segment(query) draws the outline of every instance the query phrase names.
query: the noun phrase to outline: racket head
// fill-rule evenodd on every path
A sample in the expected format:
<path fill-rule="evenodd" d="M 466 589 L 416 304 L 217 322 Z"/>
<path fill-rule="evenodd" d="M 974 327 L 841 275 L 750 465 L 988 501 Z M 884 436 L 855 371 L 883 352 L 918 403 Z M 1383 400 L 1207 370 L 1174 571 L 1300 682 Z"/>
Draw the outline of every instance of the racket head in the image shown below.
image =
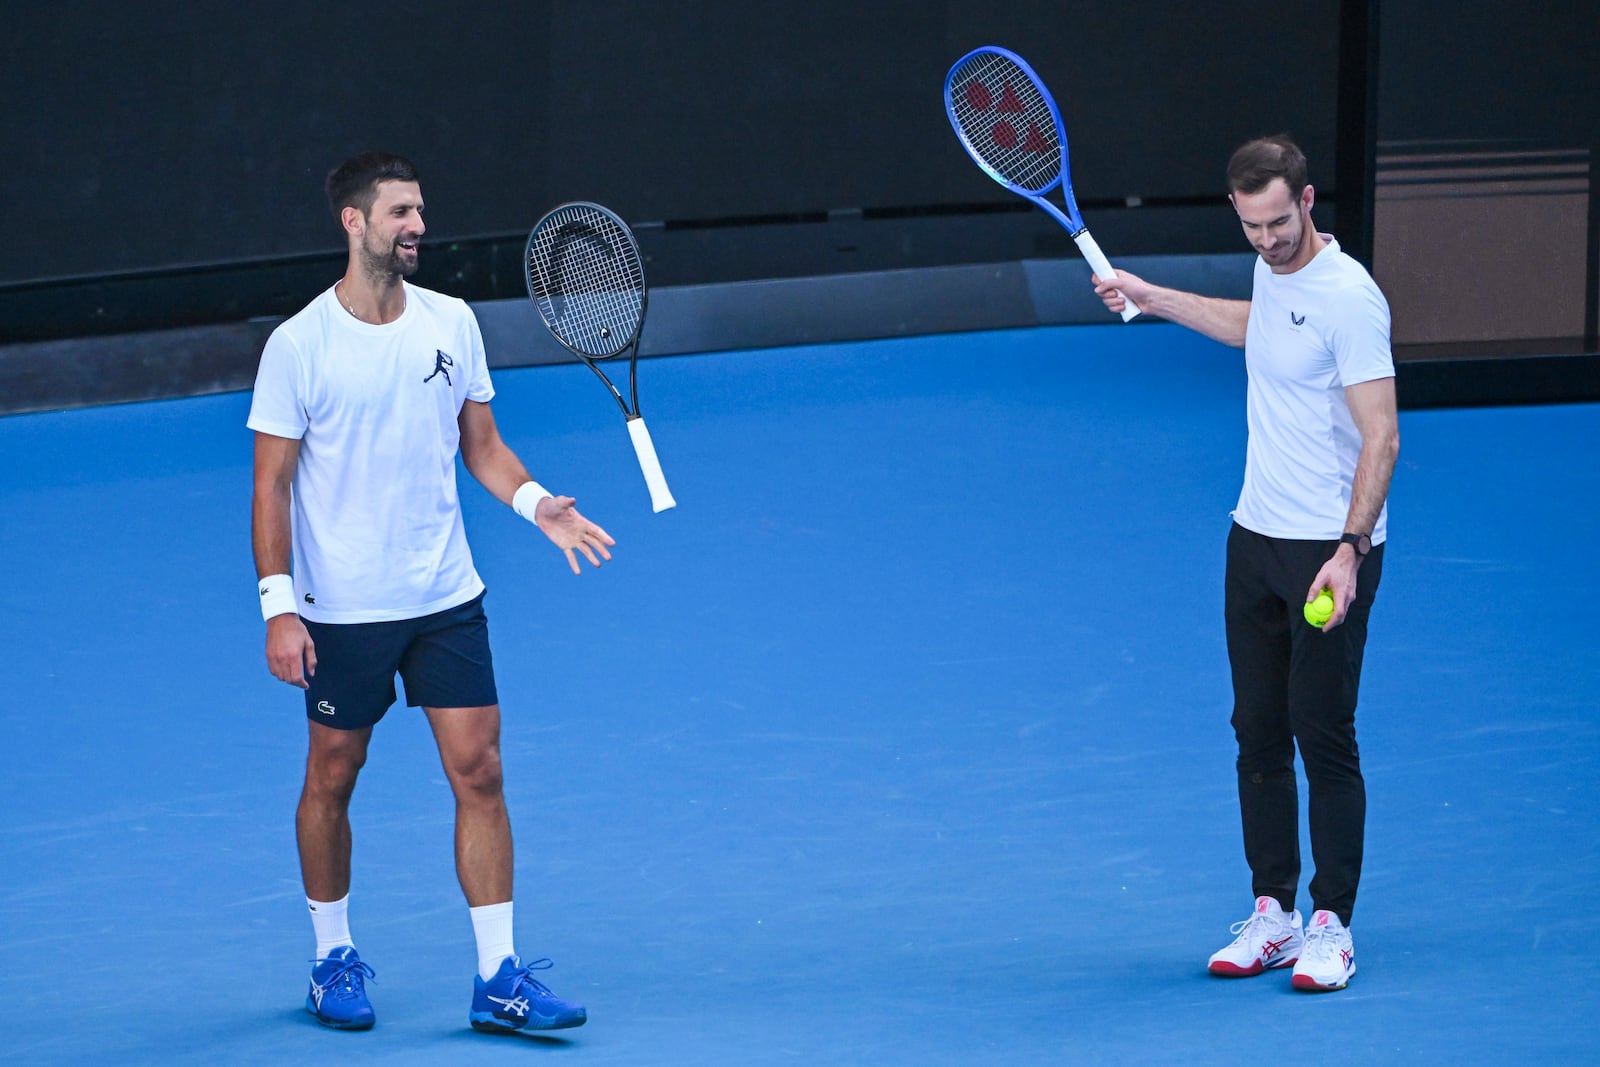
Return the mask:
<path fill-rule="evenodd" d="M 1082 225 L 1071 190 L 1067 142 L 1060 111 L 1040 77 L 1019 55 L 998 46 L 982 46 L 958 59 L 946 76 L 944 94 L 947 114 L 959 141 L 982 170 L 1004 187 L 1026 196 L 1039 197 L 1060 184 L 1064 192 L 1070 218 L 1075 225 Z"/>
<path fill-rule="evenodd" d="M 565 203 L 550 210 L 534 226 L 525 248 L 524 265 L 528 292 L 550 332 L 574 353 L 589 359 L 607 359 L 627 350 L 637 339 L 646 311 L 647 293 L 639 247 L 628 225 L 615 213 L 596 203 L 578 201 Z"/>

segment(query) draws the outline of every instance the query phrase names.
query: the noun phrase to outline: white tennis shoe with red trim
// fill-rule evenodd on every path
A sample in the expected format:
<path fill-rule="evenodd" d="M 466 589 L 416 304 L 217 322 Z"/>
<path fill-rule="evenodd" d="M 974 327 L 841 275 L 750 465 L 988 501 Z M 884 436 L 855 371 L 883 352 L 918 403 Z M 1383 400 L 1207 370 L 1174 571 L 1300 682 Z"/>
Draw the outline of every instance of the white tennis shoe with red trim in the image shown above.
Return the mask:
<path fill-rule="evenodd" d="M 1306 932 L 1304 949 L 1294 969 L 1291 981 L 1295 989 L 1310 992 L 1324 992 L 1343 989 L 1356 971 L 1353 942 L 1350 932 L 1333 912 L 1318 909 L 1313 915 Z"/>
<path fill-rule="evenodd" d="M 1256 899 L 1255 909 L 1250 917 L 1232 925 L 1229 931 L 1237 935 L 1232 943 L 1215 953 L 1209 958 L 1208 969 L 1211 974 L 1223 977 L 1252 977 L 1269 970 L 1294 965 L 1300 956 L 1303 943 L 1301 928 L 1302 918 L 1298 911 L 1286 914 L 1277 900 L 1267 895 Z"/>

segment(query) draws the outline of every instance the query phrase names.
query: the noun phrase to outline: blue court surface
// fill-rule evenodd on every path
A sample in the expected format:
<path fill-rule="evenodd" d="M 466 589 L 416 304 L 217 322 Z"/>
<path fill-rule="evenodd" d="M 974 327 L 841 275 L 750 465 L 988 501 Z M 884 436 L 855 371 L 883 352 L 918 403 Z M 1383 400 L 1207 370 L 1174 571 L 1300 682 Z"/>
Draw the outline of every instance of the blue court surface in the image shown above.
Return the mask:
<path fill-rule="evenodd" d="M 250 450 L 246 394 L 0 419 L 3 643 L 9 655 L 0 763 L 0 1061 L 22 1063 L 285 1064 L 289 1062 L 691 1064 L 1591 1063 L 1600 963 L 1589 928 L 1600 867 L 1600 658 L 1596 654 L 1600 406 L 1404 412 L 1383 586 L 1375 609 L 1358 721 L 1370 799 L 1366 873 L 1353 924 L 1361 971 L 1344 993 L 1298 995 L 1282 971 L 1242 982 L 1208 978 L 1203 964 L 1252 905 L 1238 832 L 1221 598 L 1223 543 L 1244 460 L 1243 372 L 1239 355 L 1171 327 L 1114 325 L 986 333 L 650 360 L 640 368 L 646 412 L 679 508 L 654 516 L 616 407 L 580 365 L 499 371 L 496 415 L 532 471 L 618 538 L 614 563 L 576 578 L 542 537 L 463 476 L 468 529 L 485 580 L 505 718 L 508 788 L 518 846 L 517 943 L 524 957 L 553 956 L 552 988 L 589 1006 L 589 1025 L 553 1036 L 481 1036 L 466 1026 L 476 956 L 451 860 L 452 803 L 421 715 L 398 707 L 379 728 L 354 804 L 353 937 L 374 970 L 375 1031 L 325 1032 L 302 1010 L 312 945 L 292 836 L 306 733 L 298 694 L 266 673 L 249 546 Z"/>

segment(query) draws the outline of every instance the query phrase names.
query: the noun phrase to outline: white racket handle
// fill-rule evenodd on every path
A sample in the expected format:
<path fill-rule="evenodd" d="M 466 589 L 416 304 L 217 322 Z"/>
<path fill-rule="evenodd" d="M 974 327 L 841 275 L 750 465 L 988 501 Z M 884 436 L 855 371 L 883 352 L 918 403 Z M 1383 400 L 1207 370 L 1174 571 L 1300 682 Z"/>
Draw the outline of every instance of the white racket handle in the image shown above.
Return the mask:
<path fill-rule="evenodd" d="M 628 420 L 627 427 L 651 496 L 653 509 L 656 513 L 675 507 L 675 501 L 669 490 L 650 435 L 642 416 L 636 416 Z"/>
<path fill-rule="evenodd" d="M 1089 231 L 1085 229 L 1074 235 L 1074 239 L 1083 255 L 1102 282 L 1113 281 L 1117 274 Z M 1119 292 L 1125 300 L 1125 307 L 1121 314 L 1123 321 L 1128 322 L 1141 313 L 1141 309 L 1130 299 Z"/>

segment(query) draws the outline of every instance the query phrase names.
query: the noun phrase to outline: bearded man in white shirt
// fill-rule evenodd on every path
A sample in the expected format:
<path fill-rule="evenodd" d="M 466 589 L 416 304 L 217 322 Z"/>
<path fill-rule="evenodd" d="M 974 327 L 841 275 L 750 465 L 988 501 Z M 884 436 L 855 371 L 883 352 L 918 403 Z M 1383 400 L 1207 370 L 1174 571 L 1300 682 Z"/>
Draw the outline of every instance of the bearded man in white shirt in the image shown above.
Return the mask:
<path fill-rule="evenodd" d="M 424 205 L 414 165 L 399 156 L 365 152 L 329 174 L 325 192 L 348 245 L 344 277 L 275 330 L 262 353 L 248 424 L 255 433 L 252 538 L 271 674 L 303 690 L 309 727 L 308 760 L 296 825 L 303 881 L 318 946 L 305 1007 L 326 1027 L 366 1030 L 376 1021 L 364 984 L 374 973 L 355 951 L 347 918 L 351 852 L 350 801 L 374 726 L 396 700 L 395 675 L 401 675 L 408 704 L 424 709 L 456 802 L 455 863 L 477 939 L 478 967 L 469 1021 L 484 1030 L 560 1029 L 585 1023 L 586 1009 L 557 997 L 530 973 L 550 966 L 544 958 L 525 965 L 512 948 L 512 838 L 502 785 L 499 706 L 483 608 L 484 590 L 466 540 L 456 487 L 456 455 L 487 490 L 542 530 L 579 574 L 578 553 L 597 567 L 615 541 L 576 510 L 572 499 L 543 490 L 500 436 L 489 404 L 494 394 L 477 320 L 464 302 L 406 282 L 417 269 Z"/>

